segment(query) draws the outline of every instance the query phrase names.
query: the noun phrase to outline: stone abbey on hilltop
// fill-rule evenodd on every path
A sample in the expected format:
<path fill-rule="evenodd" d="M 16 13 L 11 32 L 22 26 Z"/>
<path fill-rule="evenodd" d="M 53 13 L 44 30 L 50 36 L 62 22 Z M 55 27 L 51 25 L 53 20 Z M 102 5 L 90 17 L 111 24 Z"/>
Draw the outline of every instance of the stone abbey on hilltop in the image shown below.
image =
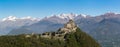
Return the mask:
<path fill-rule="evenodd" d="M 43 33 L 39 36 L 37 36 L 37 38 L 41 37 L 45 38 L 54 39 L 64 39 L 65 35 L 65 34 L 73 32 L 73 33 L 76 32 L 77 26 L 71 18 L 64 26 L 65 27 L 61 28 L 56 32 L 47 32 Z M 26 37 L 30 37 L 30 35 L 26 35 Z M 33 33 L 32 34 L 33 36 Z"/>
<path fill-rule="evenodd" d="M 51 38 L 58 39 L 64 39 L 65 34 L 72 32 L 76 32 L 77 26 L 74 22 L 73 20 L 68 20 L 70 21 L 66 23 L 63 28 L 61 28 L 56 32 L 48 32 L 41 34 L 41 37 L 48 38 L 53 39 Z"/>
<path fill-rule="evenodd" d="M 71 32 L 75 32 L 77 28 L 77 27 L 73 20 L 68 20 L 70 21 L 66 23 L 63 28 L 60 29 L 60 32 L 68 33 Z"/>

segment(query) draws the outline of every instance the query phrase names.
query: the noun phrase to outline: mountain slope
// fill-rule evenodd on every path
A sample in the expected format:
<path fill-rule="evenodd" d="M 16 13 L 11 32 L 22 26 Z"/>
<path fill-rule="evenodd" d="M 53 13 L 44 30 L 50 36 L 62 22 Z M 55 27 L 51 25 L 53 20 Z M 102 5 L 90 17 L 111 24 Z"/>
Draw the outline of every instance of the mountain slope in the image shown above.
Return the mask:
<path fill-rule="evenodd" d="M 120 25 L 118 21 L 114 21 L 110 19 L 106 19 L 102 21 L 98 24 L 98 23 L 93 26 L 95 26 L 97 27 L 93 29 L 94 31 L 93 33 L 93 31 L 89 34 L 92 34 L 96 39 L 97 40 L 104 46 L 102 47 L 112 47 L 116 46 L 119 47 L 120 45 L 118 44 L 120 44 L 119 40 L 120 36 L 119 38 L 120 31 L 119 33 L 120 29 L 119 28 Z"/>
<path fill-rule="evenodd" d="M 34 32 L 28 29 L 21 28 L 19 29 L 15 29 L 11 31 L 17 31 L 15 32 L 11 32 L 12 34 L 7 33 L 10 35 L 14 35 L 23 34 L 32 34 Z"/>
<path fill-rule="evenodd" d="M 12 29 L 16 29 L 23 26 L 28 26 L 39 21 L 39 19 L 37 19 L 29 17 L 18 18 L 13 16 L 9 16 L 9 17 L 1 19 L 0 22 L 0 35 L 4 35 L 8 34 L 8 31 L 9 33 Z"/>
<path fill-rule="evenodd" d="M 67 47 L 99 47 L 101 46 L 97 43 L 96 42 L 94 39 L 84 32 L 83 32 L 78 28 L 77 28 L 75 33 L 71 33 L 66 35 L 66 37 Z"/>

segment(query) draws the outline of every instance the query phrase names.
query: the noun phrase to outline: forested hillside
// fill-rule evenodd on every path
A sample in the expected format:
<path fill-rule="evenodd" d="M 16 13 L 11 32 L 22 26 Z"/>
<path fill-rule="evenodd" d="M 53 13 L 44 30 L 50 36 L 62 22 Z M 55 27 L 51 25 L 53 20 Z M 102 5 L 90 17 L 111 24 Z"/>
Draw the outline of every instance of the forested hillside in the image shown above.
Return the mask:
<path fill-rule="evenodd" d="M 34 34 L 33 36 L 26 38 L 26 36 L 25 38 L 26 34 L 24 34 L 13 36 L 0 36 L 0 47 L 100 47 L 100 46 L 94 39 L 84 32 L 83 32 L 78 28 L 77 27 L 76 32 L 72 33 L 72 32 L 65 35 L 64 39 L 66 40 L 52 39 L 50 39 L 41 37 L 37 38 L 36 36 L 40 36 L 40 34 Z"/>

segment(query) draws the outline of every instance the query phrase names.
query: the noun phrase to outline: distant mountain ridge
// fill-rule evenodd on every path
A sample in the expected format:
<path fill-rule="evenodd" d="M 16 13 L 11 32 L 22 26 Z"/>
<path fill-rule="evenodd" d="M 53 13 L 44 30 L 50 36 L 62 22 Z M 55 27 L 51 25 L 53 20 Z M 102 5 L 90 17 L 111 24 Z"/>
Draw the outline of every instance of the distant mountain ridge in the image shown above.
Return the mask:
<path fill-rule="evenodd" d="M 23 26 L 27 26 L 37 22 L 41 20 L 37 18 L 33 18 L 28 16 L 29 17 L 18 18 L 13 16 L 9 16 L 9 17 L 1 19 L 0 20 L 0 35 L 4 35 L 9 34 L 7 33 L 13 29 L 16 29 Z"/>
<path fill-rule="evenodd" d="M 69 13 L 69 14 L 60 14 L 60 15 L 53 15 L 53 16 L 45 17 L 46 18 L 40 19 L 40 18 L 32 18 L 32 17 L 28 16 L 27 17 L 21 17 L 21 18 L 15 17 L 15 16 L 8 16 L 9 17 L 3 18 L 3 19 L 0 19 L 0 35 L 6 35 L 8 32 L 10 32 L 12 29 L 14 30 L 15 29 L 16 30 L 18 28 L 23 26 L 28 26 L 29 24 L 30 26 L 35 23 L 38 23 L 39 21 L 42 22 L 43 21 L 44 24 L 44 21 L 48 21 L 47 23 L 49 23 L 49 21 L 54 23 L 54 24 L 57 24 L 60 25 L 60 26 L 57 27 L 61 27 L 61 24 L 63 24 L 66 23 L 69 19 L 73 19 L 76 18 L 78 15 L 77 14 Z M 54 26 L 55 29 L 57 26 Z M 83 16 L 82 17 L 85 17 L 86 15 Z M 44 31 L 44 30 L 41 30 L 41 31 Z M 50 20 L 48 21 L 48 20 Z M 61 23 L 59 24 L 59 23 Z M 59 29 L 57 28 L 57 29 Z M 50 29 L 50 30 L 52 30 Z M 82 14 L 81 14 L 82 15 Z M 42 23 L 41 23 L 42 24 Z"/>
<path fill-rule="evenodd" d="M 64 23 L 68 22 L 70 19 L 75 19 L 76 20 L 80 18 L 86 18 L 86 15 L 81 14 L 79 15 L 71 13 L 69 14 L 65 14 L 55 15 L 48 17 L 46 17 L 42 19 L 38 22 L 29 26 L 24 26 L 20 28 L 25 28 L 34 32 L 35 33 L 42 33 L 48 31 L 53 31 L 57 30 L 64 25 Z M 47 31 L 46 29 L 47 27 Z M 36 29 L 33 29 L 34 28 Z M 18 30 L 19 30 L 19 29 L 18 28 Z M 10 34 L 10 33 L 9 32 L 9 34 Z M 21 34 L 21 33 L 20 32 L 20 34 Z"/>
<path fill-rule="evenodd" d="M 38 18 L 33 18 L 29 16 L 20 18 L 18 18 L 14 16 L 9 16 L 0 20 L 3 21 L 13 21 L 26 19 L 33 20 L 33 21 L 36 20 L 41 20 L 39 18 L 37 19 Z"/>
<path fill-rule="evenodd" d="M 118 20 L 119 23 L 119 18 L 120 18 L 120 16 L 119 16 L 120 14 L 112 13 L 110 12 L 110 13 L 105 13 L 106 14 L 100 15 L 100 16 L 95 16 L 95 17 L 92 17 L 88 15 L 83 15 L 83 14 L 77 15 L 77 14 L 70 13 L 70 14 L 60 14 L 60 15 L 54 15 L 49 17 L 46 17 L 35 23 L 35 24 L 33 24 L 27 27 L 27 26 L 25 26 L 21 28 L 26 28 L 32 30 L 32 31 L 36 31 L 36 33 L 45 32 L 45 31 L 49 31 L 50 30 L 50 31 L 54 31 L 55 28 L 57 30 L 59 27 L 63 27 L 61 25 L 62 25 L 67 22 L 69 19 L 74 19 L 76 23 L 78 24 L 80 27 L 83 28 L 83 30 L 86 30 L 88 32 L 93 29 L 92 29 L 87 28 L 87 26 L 90 26 L 91 25 L 92 26 L 92 24 L 96 24 L 96 23 L 99 23 L 101 21 L 105 19 L 113 19 L 114 20 L 115 19 L 115 21 Z M 35 30 L 32 30 L 33 28 L 37 28 Z M 45 30 L 46 27 L 48 30 Z M 115 18 L 113 19 L 113 18 Z M 50 27 L 52 27 L 50 28 Z"/>
<path fill-rule="evenodd" d="M 34 23 L 40 23 L 40 24 L 43 24 L 46 21 L 48 23 L 50 22 L 50 23 L 55 23 L 53 25 L 58 24 L 58 27 L 57 26 L 53 26 L 55 29 L 58 29 L 58 27 L 61 27 L 61 26 L 59 26 L 59 25 L 62 25 L 67 22 L 69 19 L 74 19 L 76 21 L 79 21 L 75 23 L 78 23 L 78 25 L 80 25 L 81 27 L 83 27 L 84 25 L 81 25 L 83 23 L 85 24 L 87 24 L 87 23 L 84 23 L 85 21 L 88 22 L 89 21 L 89 22 L 93 22 L 94 23 L 94 22 L 98 22 L 104 19 L 107 19 L 107 18 L 110 19 L 110 18 L 115 18 L 115 19 L 118 19 L 118 21 L 120 21 L 119 18 L 120 18 L 120 16 L 119 16 L 120 14 L 117 14 L 117 13 L 112 13 L 112 12 L 109 12 L 99 16 L 95 16 L 95 17 L 89 16 L 90 15 L 80 14 L 78 15 L 78 14 L 69 13 L 69 14 L 59 14 L 59 15 L 53 15 L 53 16 L 45 17 L 45 18 L 41 19 L 40 18 L 33 18 L 29 16 L 28 17 L 18 18 L 13 16 L 9 16 L 10 17 L 4 18 L 0 20 L 0 25 L 2 26 L 0 27 L 0 32 L 2 32 L 2 33 L 0 33 L 0 34 L 5 34 L 8 33 L 10 30 L 15 29 L 19 26 L 19 27 L 22 27 L 22 26 L 27 26 L 27 25 L 33 26 L 34 25 Z M 46 31 L 46 30 L 43 29 L 43 30 L 40 31 L 43 31 L 43 32 Z M 78 22 L 83 22 L 79 24 Z M 52 25 L 49 25 L 49 26 L 52 26 Z M 3 26 L 6 26 L 3 28 Z M 19 23 L 18 25 L 17 23 Z M 23 25 L 21 26 L 21 24 Z M 82 28 L 85 29 L 85 28 Z M 50 30 L 52 31 L 51 29 Z M 42 22 L 44 22 L 42 23 Z M 13 26 L 13 25 L 15 25 Z M 16 26 L 14 27 L 14 26 Z M 46 27 L 48 27 L 46 26 Z M 48 21 L 48 22 L 47 21 Z M 21 22 L 21 23 L 20 23 Z M 33 24 L 33 25 L 32 24 Z M 88 24 L 89 25 L 89 24 Z M 13 26 L 13 27 L 12 27 Z M 9 30 L 8 30 L 9 29 Z"/>

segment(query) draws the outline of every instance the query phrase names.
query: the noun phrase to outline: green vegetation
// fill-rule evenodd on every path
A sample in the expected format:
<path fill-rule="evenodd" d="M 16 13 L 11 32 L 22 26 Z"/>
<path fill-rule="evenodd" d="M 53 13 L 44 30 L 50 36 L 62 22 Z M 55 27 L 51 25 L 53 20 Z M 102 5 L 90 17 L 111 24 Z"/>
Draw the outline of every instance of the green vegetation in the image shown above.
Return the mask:
<path fill-rule="evenodd" d="M 73 33 L 67 34 L 65 38 L 66 38 L 66 43 L 67 45 L 65 46 L 70 47 L 100 47 L 100 46 L 94 39 L 84 32 L 82 32 L 78 27 L 75 33 Z"/>
<path fill-rule="evenodd" d="M 77 27 L 77 31 L 74 33 L 72 33 L 72 32 L 65 35 L 65 40 L 54 39 L 40 38 L 42 37 L 38 38 L 36 38 L 35 36 L 29 37 L 31 38 L 26 38 L 25 35 L 21 35 L 11 36 L 1 36 L 0 39 L 0 47 L 100 47 L 100 46 L 95 40 L 85 33 L 83 32 L 78 28 Z"/>

